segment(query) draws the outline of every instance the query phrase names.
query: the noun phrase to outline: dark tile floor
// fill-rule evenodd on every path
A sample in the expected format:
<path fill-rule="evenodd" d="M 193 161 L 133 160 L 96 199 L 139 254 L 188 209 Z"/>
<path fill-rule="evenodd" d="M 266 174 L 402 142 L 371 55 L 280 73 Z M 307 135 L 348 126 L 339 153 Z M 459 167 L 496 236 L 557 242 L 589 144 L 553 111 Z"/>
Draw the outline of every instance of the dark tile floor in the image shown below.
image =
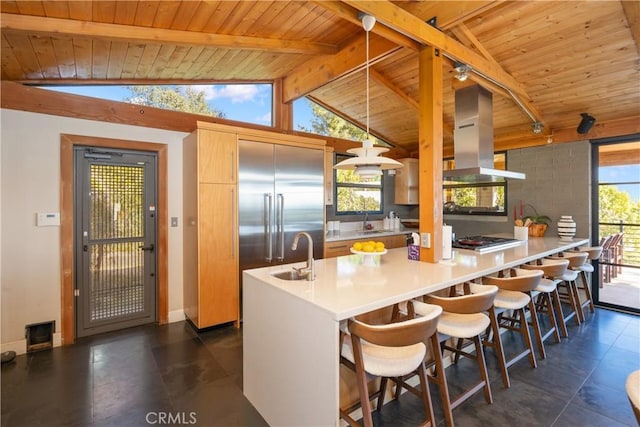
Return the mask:
<path fill-rule="evenodd" d="M 143 326 L 80 340 L 75 345 L 18 356 L 13 363 L 2 365 L 1 426 L 134 426 L 195 424 L 205 426 L 266 426 L 265 422 L 242 394 L 242 331 L 229 326 L 196 334 L 188 324 L 181 322 L 163 326 Z M 640 317 L 598 309 L 595 315 L 588 314 L 586 323 L 578 327 L 570 323 L 570 337 L 557 344 L 547 341 L 548 359 L 539 361 L 538 369 L 531 369 L 525 359 L 510 368 L 512 388 L 503 389 L 492 351 L 487 351 L 495 403 L 487 405 L 481 392 L 454 410 L 454 418 L 458 426 L 636 426 L 623 386 L 629 372 L 640 368 Z M 406 392 L 398 401 L 388 402 L 381 414 L 374 414 L 375 425 L 388 426 L 418 425 L 424 415 L 418 399 Z M 446 370 L 451 384 L 472 380 L 476 374 L 469 361 L 464 360 Z M 437 420 L 444 426 L 437 388 L 433 385 L 432 392 Z"/>

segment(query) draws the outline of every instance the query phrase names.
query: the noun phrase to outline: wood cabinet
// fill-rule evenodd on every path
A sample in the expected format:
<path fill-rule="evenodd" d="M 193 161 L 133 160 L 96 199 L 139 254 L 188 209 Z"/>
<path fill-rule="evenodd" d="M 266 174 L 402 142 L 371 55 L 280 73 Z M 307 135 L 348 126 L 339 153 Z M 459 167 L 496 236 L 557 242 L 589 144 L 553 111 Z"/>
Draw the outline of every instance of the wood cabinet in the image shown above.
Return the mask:
<path fill-rule="evenodd" d="M 214 131 L 207 129 L 197 129 L 197 141 L 199 181 L 205 183 L 227 183 L 234 184 L 237 180 L 236 172 L 237 164 L 237 133 Z"/>
<path fill-rule="evenodd" d="M 396 170 L 395 185 L 395 204 L 400 205 L 419 205 L 419 159 L 406 158 L 398 160 L 404 166 Z"/>
<path fill-rule="evenodd" d="M 183 243 L 183 272 L 184 312 L 188 319 L 199 329 L 234 321 L 239 326 L 238 252 L 237 215 L 237 133 L 199 128 L 183 140 L 183 208 L 184 220 Z"/>
<path fill-rule="evenodd" d="M 324 250 L 324 258 L 336 257 L 351 254 L 350 249 L 354 243 L 359 241 L 363 242 L 371 240 L 384 242 L 386 249 L 391 249 L 406 246 L 406 237 L 404 233 L 399 235 L 381 236 L 370 235 L 364 238 L 326 242 Z"/>
<path fill-rule="evenodd" d="M 240 265 L 238 212 L 239 208 L 238 158 L 240 141 L 247 141 L 324 150 L 325 142 L 319 139 L 296 136 L 274 132 L 198 121 L 196 130 L 183 140 L 183 290 L 184 312 L 187 318 L 199 329 L 234 321 L 239 326 L 240 312 Z"/>

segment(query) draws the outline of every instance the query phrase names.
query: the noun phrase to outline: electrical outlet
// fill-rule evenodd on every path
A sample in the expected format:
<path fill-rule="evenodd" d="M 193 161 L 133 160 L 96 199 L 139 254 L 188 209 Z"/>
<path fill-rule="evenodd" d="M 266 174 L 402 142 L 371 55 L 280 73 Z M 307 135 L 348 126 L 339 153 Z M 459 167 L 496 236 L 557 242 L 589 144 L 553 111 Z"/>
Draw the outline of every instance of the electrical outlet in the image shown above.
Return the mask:
<path fill-rule="evenodd" d="M 421 233 L 421 247 L 426 248 L 430 248 L 431 244 L 430 239 L 431 238 L 430 233 Z"/>

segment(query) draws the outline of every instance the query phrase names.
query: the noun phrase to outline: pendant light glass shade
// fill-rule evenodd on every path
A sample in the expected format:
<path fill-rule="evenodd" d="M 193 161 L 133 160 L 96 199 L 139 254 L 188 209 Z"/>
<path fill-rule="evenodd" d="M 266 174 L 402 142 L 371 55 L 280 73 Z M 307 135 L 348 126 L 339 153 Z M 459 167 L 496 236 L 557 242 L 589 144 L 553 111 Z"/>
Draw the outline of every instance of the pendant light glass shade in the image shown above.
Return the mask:
<path fill-rule="evenodd" d="M 362 147 L 350 149 L 346 151 L 357 156 L 349 158 L 335 165 L 334 169 L 351 170 L 355 170 L 355 173 L 364 179 L 371 179 L 376 177 L 382 175 L 382 170 L 396 169 L 403 166 L 401 163 L 393 159 L 380 156 L 380 154 L 388 151 L 388 149 L 383 147 L 374 147 L 372 140 L 368 139 L 362 142 Z"/>
<path fill-rule="evenodd" d="M 362 147 L 350 149 L 346 151 L 357 156 L 349 158 L 335 165 L 333 169 L 352 170 L 362 179 L 374 179 L 382 174 L 382 170 L 396 169 L 404 166 L 401 163 L 393 159 L 382 157 L 379 154 L 389 151 L 386 147 L 375 147 L 369 133 L 369 33 L 376 23 L 375 17 L 365 14 L 362 18 L 362 23 L 366 33 L 366 129 L 367 137 L 362 143 Z"/>

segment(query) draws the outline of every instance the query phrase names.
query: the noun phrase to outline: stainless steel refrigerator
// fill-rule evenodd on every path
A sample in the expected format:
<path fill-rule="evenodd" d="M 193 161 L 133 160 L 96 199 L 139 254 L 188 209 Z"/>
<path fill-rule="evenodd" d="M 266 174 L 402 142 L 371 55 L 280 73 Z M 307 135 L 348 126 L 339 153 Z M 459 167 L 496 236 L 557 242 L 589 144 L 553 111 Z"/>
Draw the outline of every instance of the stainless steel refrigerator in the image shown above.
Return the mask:
<path fill-rule="evenodd" d="M 297 251 L 292 251 L 291 247 L 295 234 L 304 230 L 312 236 L 314 247 L 314 258 L 321 258 L 323 253 L 324 211 L 323 182 L 324 154 L 323 150 L 240 140 L 238 157 L 239 165 L 239 225 L 240 271 L 253 268 L 307 260 L 307 250 L 306 239 L 301 239 Z"/>

